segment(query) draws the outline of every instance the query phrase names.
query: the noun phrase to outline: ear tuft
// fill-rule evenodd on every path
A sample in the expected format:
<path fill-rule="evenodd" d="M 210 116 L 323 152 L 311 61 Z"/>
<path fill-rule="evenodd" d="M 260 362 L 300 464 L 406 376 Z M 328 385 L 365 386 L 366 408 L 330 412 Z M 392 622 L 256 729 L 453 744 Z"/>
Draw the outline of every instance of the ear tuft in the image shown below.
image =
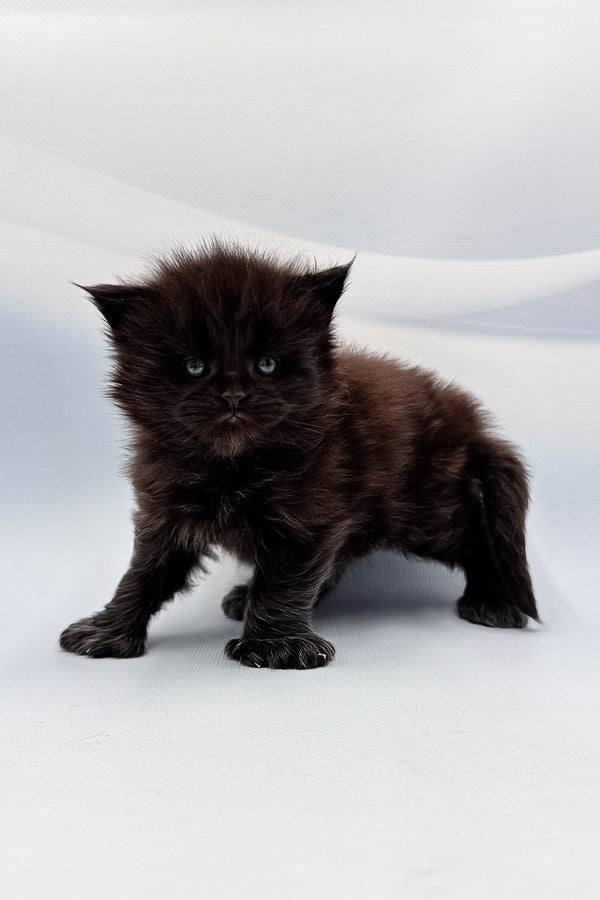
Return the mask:
<path fill-rule="evenodd" d="M 72 282 L 76 286 L 81 288 L 90 294 L 92 300 L 102 314 L 113 331 L 118 329 L 126 312 L 136 298 L 147 297 L 149 291 L 146 287 L 131 285 L 117 285 L 103 284 L 92 286 L 85 286 Z"/>
<path fill-rule="evenodd" d="M 353 263 L 354 259 L 347 264 L 300 276 L 298 280 L 303 290 L 313 294 L 318 301 L 325 307 L 329 317 L 332 315 L 334 308 L 344 289 L 347 278 Z"/>

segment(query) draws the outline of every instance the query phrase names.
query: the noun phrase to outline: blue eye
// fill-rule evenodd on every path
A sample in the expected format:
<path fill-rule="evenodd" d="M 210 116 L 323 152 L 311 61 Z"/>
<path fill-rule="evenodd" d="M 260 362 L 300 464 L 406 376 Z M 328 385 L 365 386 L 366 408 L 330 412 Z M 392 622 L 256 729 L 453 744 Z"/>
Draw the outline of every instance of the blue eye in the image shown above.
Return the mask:
<path fill-rule="evenodd" d="M 256 370 L 261 374 L 267 376 L 274 374 L 278 367 L 278 361 L 272 357 L 266 356 L 259 359 L 256 363 Z"/>
<path fill-rule="evenodd" d="M 194 377 L 201 377 L 208 374 L 208 367 L 201 359 L 195 358 L 187 360 L 185 364 L 187 373 Z"/>

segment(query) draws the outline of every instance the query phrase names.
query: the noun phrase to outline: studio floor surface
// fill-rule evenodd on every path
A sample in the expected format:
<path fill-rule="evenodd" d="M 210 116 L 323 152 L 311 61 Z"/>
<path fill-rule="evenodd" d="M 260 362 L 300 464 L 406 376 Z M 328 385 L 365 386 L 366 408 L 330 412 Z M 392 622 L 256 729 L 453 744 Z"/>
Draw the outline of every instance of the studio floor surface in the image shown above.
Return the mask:
<path fill-rule="evenodd" d="M 315 613 L 315 629 L 337 646 L 335 662 L 323 669 L 305 672 L 246 669 L 223 658 L 223 644 L 241 628 L 223 617 L 218 601 L 240 574 L 232 560 L 219 560 L 192 593 L 170 605 L 152 624 L 146 657 L 133 660 L 91 660 L 62 653 L 55 643 L 62 626 L 106 603 L 130 555 L 129 492 L 118 472 L 119 442 L 95 370 L 75 385 L 74 368 L 94 367 L 98 344 L 82 334 L 71 343 L 49 324 L 43 333 L 23 324 L 28 344 L 64 340 L 65 389 L 22 398 L 21 421 L 37 421 L 45 466 L 32 467 L 30 444 L 13 429 L 2 549 L 5 590 L 1 651 L 0 850 L 3 884 L 10 898 L 202 897 L 321 898 L 573 898 L 595 900 L 600 893 L 597 855 L 600 824 L 600 618 L 596 574 L 599 465 L 596 392 L 589 374 L 598 369 L 597 344 L 498 339 L 341 321 L 344 336 L 436 368 L 473 390 L 496 412 L 503 431 L 521 444 L 533 471 L 530 556 L 543 624 L 520 631 L 489 630 L 457 619 L 452 603 L 461 592 L 461 576 L 437 566 L 380 553 L 355 566 Z M 8 385 L 18 385 L 20 358 L 15 354 Z M 497 376 L 509 365 L 510 387 Z"/>

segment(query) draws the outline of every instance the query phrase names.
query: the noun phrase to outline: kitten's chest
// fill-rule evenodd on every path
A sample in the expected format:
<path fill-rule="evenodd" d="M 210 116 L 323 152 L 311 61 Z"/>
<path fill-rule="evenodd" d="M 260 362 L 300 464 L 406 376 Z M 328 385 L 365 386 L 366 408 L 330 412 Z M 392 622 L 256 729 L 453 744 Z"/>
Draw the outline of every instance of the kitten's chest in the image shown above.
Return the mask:
<path fill-rule="evenodd" d="M 265 477 L 249 468 L 223 464 L 201 479 L 179 485 L 176 492 L 178 517 L 185 520 L 186 528 L 196 528 L 203 541 L 220 545 L 236 555 L 246 558 L 253 556 L 254 537 L 259 529 L 265 503 Z"/>

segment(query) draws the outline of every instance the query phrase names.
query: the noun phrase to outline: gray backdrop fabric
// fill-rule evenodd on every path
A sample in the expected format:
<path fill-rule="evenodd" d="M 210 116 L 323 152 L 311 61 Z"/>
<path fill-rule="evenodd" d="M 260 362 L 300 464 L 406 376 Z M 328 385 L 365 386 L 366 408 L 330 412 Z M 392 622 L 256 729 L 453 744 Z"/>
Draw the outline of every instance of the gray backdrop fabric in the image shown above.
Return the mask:
<path fill-rule="evenodd" d="M 598 539 L 600 535 L 600 383 L 599 8 L 595 2 L 324 3 L 126 3 L 111 11 L 89 0 L 80 4 L 30 2 L 5 10 L 0 68 L 0 326 L 2 337 L 1 546 L 4 594 L 0 655 L 0 860 L 6 892 L 13 898 L 138 897 L 490 898 L 537 896 L 596 900 L 600 795 Z M 315 615 L 315 628 L 338 648 L 332 665 L 310 672 L 248 670 L 224 659 L 222 645 L 241 629 L 220 613 L 219 599 L 241 574 L 233 560 L 221 558 L 191 594 L 171 604 L 151 625 L 147 656 L 137 660 L 89 660 L 60 653 L 56 641 L 63 626 L 107 603 L 131 555 L 130 488 L 121 474 L 127 430 L 104 396 L 108 362 L 98 315 L 70 282 L 93 283 L 138 273 L 151 254 L 213 233 L 328 264 L 358 256 L 336 320 L 342 338 L 431 368 L 471 390 L 494 412 L 500 431 L 520 444 L 533 472 L 528 546 L 543 624 L 520 632 L 482 629 L 455 618 L 463 577 L 434 565 L 379 553 L 352 568 Z"/>

